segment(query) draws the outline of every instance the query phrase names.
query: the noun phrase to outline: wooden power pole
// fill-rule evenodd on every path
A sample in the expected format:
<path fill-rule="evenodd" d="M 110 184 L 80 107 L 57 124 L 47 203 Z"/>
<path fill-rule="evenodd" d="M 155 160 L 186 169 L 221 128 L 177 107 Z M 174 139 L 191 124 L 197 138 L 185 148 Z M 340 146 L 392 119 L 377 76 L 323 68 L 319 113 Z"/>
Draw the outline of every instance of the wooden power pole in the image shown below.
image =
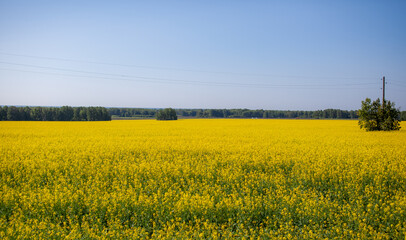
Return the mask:
<path fill-rule="evenodd" d="M 385 83 L 386 85 L 385 81 L 385 77 L 384 75 L 382 79 L 383 81 L 383 89 L 382 87 L 383 91 L 382 106 L 384 106 L 385 102 Z"/>

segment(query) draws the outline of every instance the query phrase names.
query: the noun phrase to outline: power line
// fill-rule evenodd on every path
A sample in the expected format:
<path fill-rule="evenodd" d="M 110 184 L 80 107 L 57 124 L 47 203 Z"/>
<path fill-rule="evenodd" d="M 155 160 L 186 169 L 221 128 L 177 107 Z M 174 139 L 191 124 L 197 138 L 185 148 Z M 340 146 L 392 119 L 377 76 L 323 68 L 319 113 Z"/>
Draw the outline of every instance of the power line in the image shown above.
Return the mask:
<path fill-rule="evenodd" d="M 391 79 L 392 84 L 393 83 L 402 84 L 406 84 L 406 82 L 396 81 L 398 80 L 393 80 Z"/>
<path fill-rule="evenodd" d="M 262 88 L 291 88 L 314 89 L 327 89 L 333 87 L 336 89 L 339 87 L 350 87 L 357 86 L 374 85 L 377 83 L 366 83 L 342 84 L 320 85 L 292 84 L 260 84 L 256 83 L 252 84 L 248 83 L 236 83 L 214 82 L 192 81 L 174 79 L 154 78 L 138 76 L 119 75 L 115 78 L 111 77 L 107 77 L 86 75 L 77 75 L 62 73 L 55 73 L 36 71 L 28 70 L 14 69 L 0 68 L 0 70 L 35 73 L 50 75 L 64 76 L 71 77 L 75 77 L 96 79 L 119 80 L 140 82 L 153 83 L 176 84 L 202 85 L 215 86 L 247 87 Z M 94 73 L 96 72 L 77 71 L 73 71 L 76 72 Z M 111 75 L 115 76 L 115 74 L 105 74 L 107 75 Z M 55 68 L 51 68 L 49 69 L 55 70 Z M 41 68 L 47 68 L 46 66 Z M 127 76 L 124 79 L 123 76 Z M 29 65 L 32 67 L 34 65 Z"/>
<path fill-rule="evenodd" d="M 406 88 L 406 84 L 390 83 L 390 81 L 388 84 L 400 87 L 402 87 Z"/>
<path fill-rule="evenodd" d="M 236 83 L 222 82 L 214 82 L 194 81 L 174 79 L 138 76 L 119 74 L 106 73 L 87 71 L 71 69 L 61 68 L 49 67 L 36 65 L 16 63 L 6 62 L 0 62 L 0 63 L 5 64 L 12 65 L 29 67 L 45 69 L 63 71 L 90 74 L 102 75 L 123 78 L 132 78 L 154 80 L 167 81 L 187 83 L 213 84 L 218 85 L 236 85 Z M 277 86 L 288 87 L 318 87 L 322 86 L 326 87 L 349 86 L 372 85 L 376 83 L 368 83 L 334 84 L 278 84 L 274 85 L 266 84 L 244 84 L 238 83 L 238 85 L 246 86 L 248 85 L 250 86 L 255 85 L 259 87 L 264 86 L 279 87 Z"/>
<path fill-rule="evenodd" d="M 59 68 L 43 66 L 27 64 L 18 63 L 4 62 L 0 61 L 0 63 L 4 64 L 21 66 L 37 68 L 53 70 L 73 72 L 89 74 L 104 75 L 117 77 L 124 78 L 140 78 L 154 80 L 162 80 L 167 81 L 186 82 L 194 83 L 215 84 L 234 84 L 236 83 L 222 82 L 214 82 L 192 81 L 175 79 L 161 78 L 139 76 L 127 75 L 123 74 L 119 74 L 105 73 L 88 71 L 78 70 L 73 69 Z M 315 86 L 332 86 L 330 87 L 339 86 L 343 86 L 343 85 L 347 86 L 368 85 L 372 85 L 376 83 L 348 83 L 346 84 L 296 84 L 288 85 L 290 84 L 278 85 L 271 85 L 274 86 L 310 86 L 308 87 Z M 263 84 L 258 84 L 261 85 Z"/>
<path fill-rule="evenodd" d="M 316 76 L 294 75 L 290 75 L 268 74 L 246 73 L 239 72 L 241 73 L 226 71 L 213 71 L 193 69 L 177 68 L 151 66 L 149 66 L 126 64 L 113 63 L 93 61 L 86 61 L 73 59 L 38 56 L 20 54 L 0 52 L 0 55 L 4 55 L 21 57 L 30 58 L 61 61 L 69 62 L 86 63 L 104 65 L 116 66 L 136 68 L 163 70 L 176 71 L 187 72 L 206 73 L 219 74 L 236 75 L 245 76 L 268 77 L 288 78 L 299 79 L 297 78 L 304 79 L 329 79 L 350 80 L 359 79 L 370 80 L 374 78 L 370 77 L 343 77 L 321 76 Z"/>

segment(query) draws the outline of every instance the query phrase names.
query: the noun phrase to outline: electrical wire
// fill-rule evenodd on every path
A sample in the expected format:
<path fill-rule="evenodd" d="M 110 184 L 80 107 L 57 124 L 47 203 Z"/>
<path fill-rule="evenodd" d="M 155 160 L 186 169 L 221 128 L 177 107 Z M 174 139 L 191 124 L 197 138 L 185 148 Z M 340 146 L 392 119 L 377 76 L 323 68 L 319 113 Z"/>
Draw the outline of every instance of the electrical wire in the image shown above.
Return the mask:
<path fill-rule="evenodd" d="M 50 67 L 40 66 L 36 65 L 15 63 L 5 62 L 0 62 L 2 64 L 6 64 L 10 65 L 21 66 L 51 70 L 89 74 L 94 74 L 88 76 L 82 75 L 78 75 L 55 73 L 44 72 L 27 70 L 15 69 L 7 69 L 3 68 L 2 70 L 25 72 L 29 72 L 34 73 L 55 75 L 73 77 L 96 78 L 100 79 L 119 80 L 135 81 L 144 82 L 149 82 L 186 84 L 198 85 L 221 86 L 247 87 L 268 88 L 288 87 L 291 88 L 321 88 L 323 89 L 331 87 L 337 88 L 338 87 L 349 87 L 358 86 L 375 85 L 378 83 L 368 83 L 334 84 L 273 84 L 251 83 L 241 83 L 219 82 L 197 81 L 184 80 L 176 79 L 160 78 L 140 76 L 136 76 L 119 74 L 105 73 L 86 71 L 70 69 Z M 93 76 L 95 75 L 101 75 L 108 76 L 110 77 Z"/>
<path fill-rule="evenodd" d="M 49 60 L 71 62 L 84 63 L 104 65 L 116 66 L 136 68 L 151 69 L 161 70 L 178 71 L 187 72 L 206 73 L 217 74 L 236 75 L 245 76 L 268 77 L 288 78 L 299 79 L 331 79 L 348 80 L 352 80 L 356 79 L 357 80 L 361 79 L 368 80 L 375 79 L 372 77 L 343 77 L 321 76 L 315 76 L 293 75 L 288 75 L 268 74 L 246 73 L 239 72 L 241 73 L 226 71 L 213 71 L 193 69 L 177 68 L 162 67 L 125 64 L 113 63 L 93 61 L 87 61 L 71 59 L 40 56 L 27 55 L 21 54 L 10 53 L 0 52 L 0 55 L 12 56 L 29 58 Z"/>
<path fill-rule="evenodd" d="M 390 84 L 395 86 L 400 87 L 406 88 L 406 85 L 402 84 L 394 83 L 390 83 Z"/>

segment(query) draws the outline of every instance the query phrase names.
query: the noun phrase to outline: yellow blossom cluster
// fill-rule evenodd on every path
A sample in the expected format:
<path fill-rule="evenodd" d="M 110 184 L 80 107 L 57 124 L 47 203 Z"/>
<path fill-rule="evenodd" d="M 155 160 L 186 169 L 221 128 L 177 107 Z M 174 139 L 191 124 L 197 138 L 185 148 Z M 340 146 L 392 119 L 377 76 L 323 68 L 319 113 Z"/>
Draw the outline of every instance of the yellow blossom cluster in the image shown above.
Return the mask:
<path fill-rule="evenodd" d="M 0 122 L 0 239 L 249 239 L 404 239 L 406 232 L 406 132 L 403 128 L 395 132 L 366 132 L 359 129 L 356 120 L 321 120 L 191 119 L 174 121 L 136 120 L 132 121 L 86 122 Z"/>

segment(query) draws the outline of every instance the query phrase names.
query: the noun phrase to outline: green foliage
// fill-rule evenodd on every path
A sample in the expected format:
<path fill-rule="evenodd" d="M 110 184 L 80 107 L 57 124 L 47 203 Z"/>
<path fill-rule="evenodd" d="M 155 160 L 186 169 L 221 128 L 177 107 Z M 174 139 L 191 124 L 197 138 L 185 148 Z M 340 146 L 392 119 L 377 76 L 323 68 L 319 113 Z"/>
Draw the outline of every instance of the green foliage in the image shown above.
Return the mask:
<path fill-rule="evenodd" d="M 379 98 L 372 102 L 370 98 L 366 98 L 366 100 L 362 102 L 362 106 L 360 110 L 358 110 L 359 119 L 358 123 L 361 129 L 364 128 L 368 131 L 378 131 L 382 130 L 385 131 L 398 130 L 401 128 L 399 119 L 400 115 L 400 111 L 395 108 L 395 104 L 385 100 L 382 106 Z"/>
<path fill-rule="evenodd" d="M 72 107 L 68 106 L 56 107 L 23 107 L 7 106 L 1 107 L 0 105 L 0 121 L 8 120 L 11 121 L 110 121 L 111 117 L 107 109 L 103 107 Z"/>
<path fill-rule="evenodd" d="M 171 108 L 167 108 L 165 109 L 159 110 L 156 115 L 156 119 L 159 120 L 177 120 L 177 115 L 175 110 Z"/>
<path fill-rule="evenodd" d="M 298 118 L 303 119 L 357 119 L 357 113 L 355 110 L 351 110 L 329 109 L 313 111 L 298 111 L 276 110 L 267 110 L 259 109 L 255 110 L 245 109 L 175 109 L 178 116 L 185 118 L 260 118 L 283 119 L 294 119 Z M 156 118 L 156 115 L 159 110 L 155 109 L 137 108 L 109 108 L 108 110 L 109 114 L 113 116 L 113 118 L 143 118 L 145 119 Z"/>

